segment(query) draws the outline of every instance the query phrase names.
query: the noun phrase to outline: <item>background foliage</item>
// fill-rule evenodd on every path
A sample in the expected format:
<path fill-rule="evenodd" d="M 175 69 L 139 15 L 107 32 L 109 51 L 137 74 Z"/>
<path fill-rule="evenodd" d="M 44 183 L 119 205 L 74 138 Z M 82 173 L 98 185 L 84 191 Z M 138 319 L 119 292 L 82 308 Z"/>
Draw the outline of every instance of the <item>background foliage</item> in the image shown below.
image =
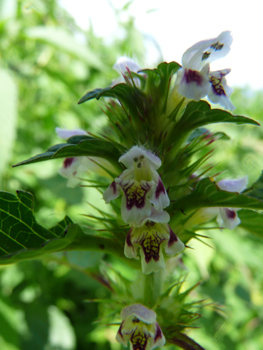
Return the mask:
<path fill-rule="evenodd" d="M 34 193 L 36 219 L 42 225 L 49 228 L 68 214 L 74 221 L 86 225 L 87 221 L 81 214 L 94 214 L 94 209 L 88 204 L 101 199 L 100 194 L 83 187 L 71 189 L 66 187 L 66 180 L 56 174 L 62 160 L 55 160 L 40 164 L 31 164 L 21 168 L 11 169 L 10 165 L 44 151 L 53 144 L 60 142 L 54 133 L 55 127 L 75 128 L 79 127 L 94 132 L 104 125 L 105 119 L 96 100 L 80 106 L 76 102 L 89 90 L 110 85 L 112 79 L 117 77 L 112 67 L 118 57 L 124 54 L 137 57 L 139 62 L 143 59 L 144 39 L 136 29 L 132 17 L 119 25 L 123 33 L 122 39 L 114 38 L 110 44 L 104 43 L 103 39 L 96 37 L 92 31 L 84 32 L 77 27 L 70 15 L 60 8 L 55 0 L 21 1 L 8 0 L 0 2 L 0 85 L 1 121 L 0 136 L 1 158 L 0 172 L 1 190 L 13 192 L 19 188 Z M 114 341 L 116 327 L 98 327 L 93 323 L 101 316 L 101 308 L 98 304 L 88 303 L 84 299 L 98 299 L 110 297 L 110 292 L 93 277 L 104 270 L 99 263 L 102 253 L 90 252 L 69 252 L 65 254 L 57 254 L 0 268 L 0 347 L 5 350 L 30 349 L 60 350 L 105 349 L 120 349 L 120 345 Z M 263 253 L 262 237 L 255 237 L 239 227 L 234 231 L 207 230 L 202 233 L 213 238 L 206 241 L 212 248 L 194 240 L 190 245 L 194 250 L 187 249 L 183 259 L 186 267 L 189 271 L 185 287 L 202 280 L 201 285 L 193 292 L 192 297 L 197 299 L 206 299 L 213 304 L 205 310 L 205 314 L 198 322 L 199 329 L 192 331 L 190 335 L 205 347 L 213 349 L 257 350 L 263 342 L 260 326 L 263 321 L 263 279 L 260 267 Z M 263 167 L 262 152 L 263 127 L 220 125 L 214 127 L 212 131 L 221 130 L 231 137 L 231 141 L 218 141 L 214 154 L 215 166 L 213 173 L 224 171 L 223 177 L 241 177 L 248 174 L 250 183 L 257 179 Z M 262 122 L 263 109 L 262 102 L 263 92 L 245 89 L 235 89 L 232 100 L 237 107 L 236 114 L 243 114 Z M 120 264 L 118 260 L 104 255 L 104 260 L 129 279 L 135 278 L 132 269 Z M 127 5 L 122 11 L 128 11 Z"/>

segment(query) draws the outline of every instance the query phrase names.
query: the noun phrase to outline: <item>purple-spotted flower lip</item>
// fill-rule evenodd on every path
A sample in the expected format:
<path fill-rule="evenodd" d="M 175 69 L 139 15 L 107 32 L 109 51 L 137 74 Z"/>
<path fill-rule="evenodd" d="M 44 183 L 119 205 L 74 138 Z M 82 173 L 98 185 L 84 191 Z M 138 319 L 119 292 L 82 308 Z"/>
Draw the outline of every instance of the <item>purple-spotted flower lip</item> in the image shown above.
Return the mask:
<path fill-rule="evenodd" d="M 156 313 L 152 310 L 148 308 L 141 304 L 135 304 L 126 307 L 122 309 L 121 314 L 122 322 L 117 333 L 116 338 L 117 341 L 127 347 L 129 341 L 131 345 L 130 349 L 135 350 L 151 350 L 159 346 L 163 346 L 166 341 L 160 326 L 156 321 Z"/>
<path fill-rule="evenodd" d="M 145 275 L 165 269 L 165 262 L 163 254 L 163 251 L 170 257 L 182 251 L 185 246 L 176 235 L 167 223 L 154 222 L 149 220 L 141 227 L 131 227 L 127 235 L 125 243 L 124 253 L 126 257 L 138 259 L 138 250 L 140 251 L 142 271 Z"/>
<path fill-rule="evenodd" d="M 128 316 L 133 315 L 135 316 L 141 321 L 148 324 L 152 323 L 156 321 L 156 313 L 152 310 L 148 308 L 143 305 L 138 303 L 139 304 L 134 304 L 130 306 L 124 307 L 121 312 L 121 319 L 123 320 L 127 318 Z"/>
<path fill-rule="evenodd" d="M 195 44 L 186 50 L 182 58 L 182 64 L 184 68 L 192 69 L 198 71 L 200 71 L 204 66 L 204 65 L 212 62 L 225 56 L 229 53 L 230 49 L 233 39 L 230 31 L 223 31 L 218 37 L 211 39 L 200 41 Z"/>

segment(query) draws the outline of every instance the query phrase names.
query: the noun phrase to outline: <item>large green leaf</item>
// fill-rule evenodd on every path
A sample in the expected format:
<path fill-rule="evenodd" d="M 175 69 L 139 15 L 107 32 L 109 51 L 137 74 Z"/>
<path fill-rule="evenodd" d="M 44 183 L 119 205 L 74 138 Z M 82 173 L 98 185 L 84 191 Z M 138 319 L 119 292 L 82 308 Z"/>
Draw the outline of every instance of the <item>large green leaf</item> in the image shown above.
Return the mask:
<path fill-rule="evenodd" d="M 262 238 L 263 238 L 263 214 L 250 210 L 240 210 L 242 211 L 238 211 L 238 215 L 241 220 L 241 222 L 239 226 L 256 235 Z"/>
<path fill-rule="evenodd" d="M 263 200 L 263 171 L 260 176 L 256 182 L 254 183 L 253 184 L 246 192 L 247 195 L 253 197 Z"/>
<path fill-rule="evenodd" d="M 97 139 L 88 136 L 80 135 L 78 136 L 74 136 L 68 139 L 67 142 L 68 143 L 58 144 L 51 147 L 44 153 L 42 153 L 19 163 L 14 166 L 18 166 L 38 162 L 51 159 L 72 157 L 81 156 L 94 156 L 104 158 L 113 164 L 116 168 L 121 170 L 118 160 L 121 154 L 120 150 L 117 149 L 113 144 L 103 140 Z"/>
<path fill-rule="evenodd" d="M 180 211 L 186 214 L 194 210 L 206 207 L 218 207 L 241 208 L 263 210 L 263 201 L 256 198 L 251 197 L 244 194 L 240 194 L 236 192 L 229 192 L 222 190 L 213 182 L 209 178 L 205 178 L 198 182 L 196 187 L 192 193 L 179 199 L 172 204 L 172 209 L 175 210 Z"/>
<path fill-rule="evenodd" d="M 86 250 L 97 251 L 114 254 L 120 258 L 125 260 L 124 253 L 124 243 L 117 240 L 102 237 L 92 234 L 84 234 L 80 227 L 72 222 L 67 216 L 55 226 L 49 229 L 44 228 L 36 222 L 33 211 L 33 195 L 24 191 L 17 191 L 17 196 L 11 193 L 0 191 L 0 265 L 10 264 L 27 259 L 31 259 L 50 253 L 67 250 Z M 132 266 L 137 267 L 138 262 L 128 261 Z"/>

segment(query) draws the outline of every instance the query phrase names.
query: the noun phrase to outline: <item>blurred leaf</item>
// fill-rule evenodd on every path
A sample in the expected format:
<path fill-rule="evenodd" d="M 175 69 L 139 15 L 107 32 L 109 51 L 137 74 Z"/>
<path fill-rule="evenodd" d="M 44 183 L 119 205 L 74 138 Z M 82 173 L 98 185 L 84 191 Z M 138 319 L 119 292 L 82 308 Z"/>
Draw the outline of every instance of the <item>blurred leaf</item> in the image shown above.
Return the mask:
<path fill-rule="evenodd" d="M 259 213 L 255 211 L 247 210 L 240 210 L 238 213 L 238 217 L 240 218 L 241 222 L 239 226 L 245 229 L 251 233 L 255 234 L 260 237 L 263 238 L 263 228 L 262 230 L 263 224 L 263 214 Z"/>
<path fill-rule="evenodd" d="M 82 231 L 79 226 L 75 224 L 71 224 L 71 220 L 67 217 L 49 230 L 37 224 L 33 212 L 33 197 L 30 193 L 22 191 L 17 191 L 17 197 L 10 193 L 4 192 L 0 192 L 0 247 L 1 251 L 0 260 L 0 264 L 8 264 L 16 262 L 20 260 L 35 258 L 44 254 L 64 250 L 72 250 L 77 249 L 92 250 L 104 252 L 109 252 L 123 258 L 123 243 L 117 243 L 116 241 L 92 235 L 85 235 Z"/>
<path fill-rule="evenodd" d="M 1 125 L 0 130 L 0 146 L 1 152 L 0 173 L 0 177 L 2 172 L 5 168 L 9 161 L 11 157 L 11 153 L 13 144 L 15 137 L 16 126 L 17 104 L 17 88 L 15 82 L 10 74 L 7 70 L 0 69 L 0 104 L 1 108 L 0 121 Z M 1 13 L 1 7 L 0 10 Z"/>
<path fill-rule="evenodd" d="M 36 26 L 36 27 L 27 28 L 25 31 L 25 34 L 27 38 L 41 41 L 49 45 L 51 45 L 63 52 L 67 53 L 76 58 L 84 61 L 86 64 L 99 70 L 105 70 L 105 66 L 99 58 L 99 57 L 89 50 L 88 45 L 82 44 L 75 40 L 75 38 L 61 27 Z"/>
<path fill-rule="evenodd" d="M 10 18 L 15 17 L 17 8 L 17 0 L 1 0 L 0 3 L 0 22 Z M 1 79 L 0 81 L 1 83 Z"/>
<path fill-rule="evenodd" d="M 254 197 L 263 200 L 263 171 L 257 181 L 252 184 L 251 188 L 249 188 L 246 192 L 246 194 L 252 197 Z"/>
<path fill-rule="evenodd" d="M 35 156 L 19 163 L 14 166 L 18 166 L 38 162 L 51 159 L 72 157 L 81 156 L 94 156 L 104 158 L 110 162 L 118 169 L 122 170 L 118 161 L 121 154 L 119 150 L 112 144 L 106 141 L 98 139 L 93 138 L 88 136 L 81 135 L 79 136 L 74 136 L 68 139 L 67 143 L 59 144 L 51 147 L 44 153 Z"/>
<path fill-rule="evenodd" d="M 196 187 L 191 194 L 188 195 L 181 198 L 174 203 L 172 205 L 173 210 L 178 210 L 186 213 L 192 210 L 200 208 L 211 207 L 243 208 L 263 210 L 263 201 L 257 199 L 246 195 L 241 193 L 233 192 L 229 192 L 221 190 L 217 185 L 208 178 L 206 178 L 199 181 Z"/>

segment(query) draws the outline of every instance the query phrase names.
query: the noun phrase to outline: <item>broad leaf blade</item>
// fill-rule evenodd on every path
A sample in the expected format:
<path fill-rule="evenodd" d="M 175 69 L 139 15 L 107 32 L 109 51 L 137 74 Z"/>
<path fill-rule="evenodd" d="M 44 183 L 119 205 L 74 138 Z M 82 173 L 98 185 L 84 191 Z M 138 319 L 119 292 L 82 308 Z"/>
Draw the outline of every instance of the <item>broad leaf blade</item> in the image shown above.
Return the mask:
<path fill-rule="evenodd" d="M 261 238 L 263 238 L 263 228 L 262 230 L 263 224 L 263 214 L 250 210 L 241 210 L 237 212 L 241 222 L 239 226 L 245 229 L 249 232 L 254 234 L 260 237 Z"/>
<path fill-rule="evenodd" d="M 251 197 L 241 193 L 223 191 L 213 182 L 209 178 L 205 178 L 198 182 L 196 187 L 192 193 L 179 199 L 171 205 L 173 210 L 181 211 L 187 214 L 191 211 L 194 210 L 206 207 L 218 207 L 239 208 L 254 209 L 259 210 L 263 210 L 263 201 L 256 198 Z"/>
<path fill-rule="evenodd" d="M 106 141 L 90 137 L 88 136 L 80 135 L 78 136 L 74 136 L 68 139 L 66 143 L 56 145 L 51 147 L 44 153 L 35 156 L 19 163 L 13 166 L 18 166 L 26 164 L 34 163 L 46 160 L 60 158 L 64 158 L 82 156 L 94 156 L 104 158 L 111 162 L 117 169 L 121 168 L 118 162 L 118 158 L 120 157 L 121 153 L 114 145 Z"/>

